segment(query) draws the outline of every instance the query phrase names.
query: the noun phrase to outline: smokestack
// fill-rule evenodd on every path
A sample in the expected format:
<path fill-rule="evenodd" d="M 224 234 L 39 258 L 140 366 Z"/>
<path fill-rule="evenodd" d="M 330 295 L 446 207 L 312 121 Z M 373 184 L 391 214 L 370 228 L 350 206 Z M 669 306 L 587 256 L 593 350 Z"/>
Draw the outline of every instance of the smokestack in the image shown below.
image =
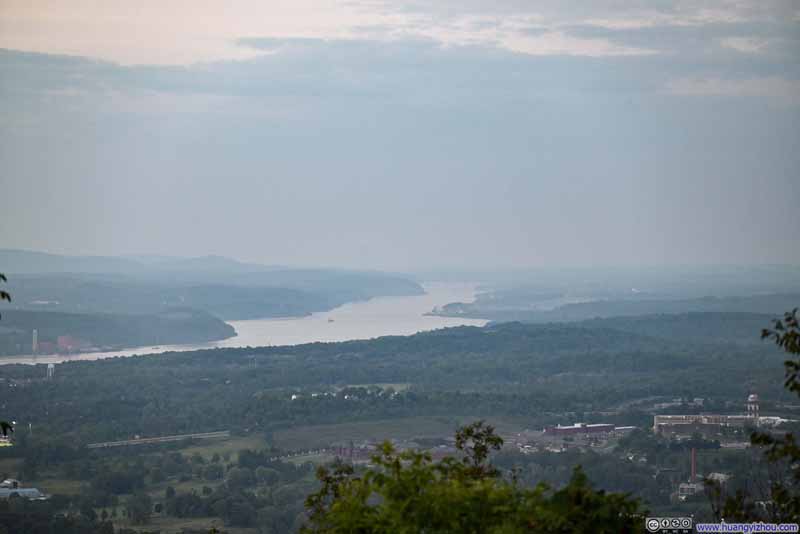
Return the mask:
<path fill-rule="evenodd" d="M 696 449 L 692 447 L 691 452 L 691 475 L 690 482 L 694 483 L 695 481 L 696 483 Z"/>

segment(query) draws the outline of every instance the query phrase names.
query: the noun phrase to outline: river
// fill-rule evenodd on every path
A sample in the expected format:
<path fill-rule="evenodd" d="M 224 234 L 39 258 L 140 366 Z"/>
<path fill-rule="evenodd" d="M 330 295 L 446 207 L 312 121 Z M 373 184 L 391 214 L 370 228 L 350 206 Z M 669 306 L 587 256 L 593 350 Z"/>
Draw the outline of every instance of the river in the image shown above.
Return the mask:
<path fill-rule="evenodd" d="M 42 364 L 161 353 L 171 351 L 185 351 L 218 348 L 294 345 L 315 342 L 330 342 L 372 338 L 389 335 L 407 335 L 441 328 L 465 325 L 483 326 L 487 321 L 482 320 L 429 316 L 425 314 L 437 307 L 453 302 L 471 302 L 475 296 L 475 286 L 468 284 L 445 284 L 432 283 L 424 285 L 427 294 L 416 296 L 394 297 L 380 297 L 361 302 L 349 303 L 327 312 L 314 313 L 306 317 L 229 321 L 239 335 L 228 339 L 209 343 L 153 346 L 106 352 L 96 352 L 67 355 L 29 355 L 0 357 L 0 364 Z"/>

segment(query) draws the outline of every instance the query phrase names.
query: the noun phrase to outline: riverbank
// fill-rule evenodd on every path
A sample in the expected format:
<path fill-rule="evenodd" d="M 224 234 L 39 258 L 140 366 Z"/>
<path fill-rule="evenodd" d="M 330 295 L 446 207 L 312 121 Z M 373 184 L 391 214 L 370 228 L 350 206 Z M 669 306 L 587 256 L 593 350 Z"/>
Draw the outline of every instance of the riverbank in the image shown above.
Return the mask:
<path fill-rule="evenodd" d="M 294 345 L 317 342 L 333 342 L 373 338 L 392 335 L 411 335 L 419 332 L 463 325 L 482 326 L 486 324 L 486 320 L 451 317 L 440 317 L 428 315 L 433 309 L 451 302 L 468 302 L 475 298 L 476 286 L 472 284 L 452 284 L 431 283 L 423 285 L 425 293 L 421 295 L 388 297 L 379 297 L 364 301 L 349 303 L 329 311 L 316 313 L 304 317 L 259 319 L 227 322 L 238 332 L 236 336 L 219 341 L 189 344 L 145 346 L 122 350 L 84 353 L 67 355 L 29 355 L 0 357 L 0 365 L 21 364 L 29 365 L 94 360 L 109 358 L 219 348 Z"/>

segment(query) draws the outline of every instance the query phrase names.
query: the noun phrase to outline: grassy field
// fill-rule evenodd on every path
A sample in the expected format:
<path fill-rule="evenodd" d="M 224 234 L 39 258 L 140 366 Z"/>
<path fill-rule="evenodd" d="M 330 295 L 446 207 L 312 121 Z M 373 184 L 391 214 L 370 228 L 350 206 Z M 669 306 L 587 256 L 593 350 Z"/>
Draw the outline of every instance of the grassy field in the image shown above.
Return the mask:
<path fill-rule="evenodd" d="M 300 465 L 306 463 L 311 463 L 315 465 L 322 465 L 330 463 L 334 461 L 336 457 L 330 454 L 310 454 L 308 455 L 304 455 L 293 457 L 287 460 L 288 462 L 293 464 Z"/>
<path fill-rule="evenodd" d="M 202 489 L 206 486 L 215 489 L 220 486 L 223 482 L 222 480 L 211 481 L 201 480 L 194 478 L 188 481 L 181 482 L 173 478 L 157 484 L 149 484 L 146 489 L 147 493 L 156 501 L 163 502 L 166 488 L 170 486 L 179 493 L 188 493 L 195 492 L 202 496 Z"/>
<path fill-rule="evenodd" d="M 361 387 L 365 388 L 374 387 L 378 387 L 384 390 L 391 388 L 398 392 L 403 392 L 410 388 L 411 384 L 409 383 L 374 383 L 370 384 L 349 384 L 345 387 L 350 387 L 354 388 Z M 337 388 L 340 390 L 345 388 Z"/>
<path fill-rule="evenodd" d="M 22 459 L 18 458 L 8 458 L 4 459 L 0 459 L 0 475 L 6 474 L 9 477 L 15 477 L 20 468 L 22 463 Z"/>
<path fill-rule="evenodd" d="M 223 455 L 228 452 L 231 456 L 231 461 L 235 461 L 237 451 L 244 449 L 263 449 L 268 445 L 261 435 L 254 435 L 242 437 L 234 437 L 224 440 L 211 440 L 204 442 L 198 442 L 190 446 L 180 450 L 181 454 L 190 455 L 199 454 L 208 460 L 216 453 Z"/>
<path fill-rule="evenodd" d="M 48 472 L 39 472 L 40 478 L 21 481 L 23 487 L 34 487 L 47 494 L 75 495 L 80 493 L 82 482 L 78 480 L 74 480 L 57 478 L 47 478 L 54 473 Z M 23 461 L 21 458 L 9 458 L 0 460 L 0 480 L 4 478 L 17 478 Z"/>
<path fill-rule="evenodd" d="M 115 521 L 115 527 L 118 528 L 122 527 L 132 529 L 138 532 L 159 532 L 162 534 L 181 534 L 184 530 L 207 531 L 214 527 L 228 534 L 257 534 L 257 529 L 253 528 L 241 528 L 224 526 L 223 521 L 219 518 L 214 517 L 194 518 L 180 518 L 153 516 L 147 525 L 135 526 L 129 524 L 126 520 Z"/>
<path fill-rule="evenodd" d="M 72 495 L 76 495 L 81 493 L 81 487 L 84 482 L 77 480 L 62 479 L 54 478 L 45 478 L 36 480 L 26 481 L 23 485 L 27 487 L 34 487 L 47 494 Z"/>
<path fill-rule="evenodd" d="M 459 426 L 475 421 L 478 417 L 427 416 L 365 422 L 307 426 L 278 431 L 274 433 L 275 446 L 287 450 L 325 447 L 336 441 L 350 440 L 356 441 L 367 440 L 381 441 L 390 439 L 439 438 L 452 437 Z M 488 417 L 487 422 L 495 426 L 500 434 L 517 433 L 526 427 L 526 421 L 507 418 L 496 418 Z"/>

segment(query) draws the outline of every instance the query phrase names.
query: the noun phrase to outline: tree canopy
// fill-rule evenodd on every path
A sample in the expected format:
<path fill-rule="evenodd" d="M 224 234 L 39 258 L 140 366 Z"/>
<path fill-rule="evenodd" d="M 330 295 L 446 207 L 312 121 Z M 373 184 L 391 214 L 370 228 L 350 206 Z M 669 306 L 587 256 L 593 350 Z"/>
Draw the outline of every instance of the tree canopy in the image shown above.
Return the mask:
<path fill-rule="evenodd" d="M 308 534 L 450 533 L 516 533 L 521 532 L 558 533 L 587 532 L 615 534 L 640 531 L 643 521 L 638 500 L 624 494 L 610 494 L 592 489 L 582 469 L 576 468 L 568 485 L 556 491 L 542 483 L 533 488 L 520 487 L 514 479 L 505 479 L 488 461 L 489 452 L 501 448 L 502 440 L 491 427 L 478 422 L 460 429 L 456 435 L 456 444 L 462 458 L 447 457 L 440 461 L 433 461 L 429 453 L 410 451 L 397 452 L 387 441 L 373 460 L 374 466 L 358 474 L 351 465 L 340 463 L 330 469 L 320 468 L 317 475 L 323 487 L 308 498 L 309 522 L 301 531 Z"/>
<path fill-rule="evenodd" d="M 0 431 L 4 437 L 7 435 L 9 431 L 13 432 L 13 427 L 10 423 L 6 421 L 0 420 Z M 5 300 L 11 302 L 11 297 L 9 293 L 3 290 L 0 290 L 0 301 Z M 0 281 L 7 282 L 7 278 L 4 274 L 0 273 Z"/>
<path fill-rule="evenodd" d="M 775 476 L 771 476 L 768 486 L 761 496 L 743 491 L 739 491 L 734 495 L 721 498 L 722 492 L 718 485 L 712 485 L 712 506 L 717 517 L 731 520 L 744 521 L 768 520 L 778 523 L 797 523 L 800 519 L 800 447 L 793 432 L 787 432 L 783 435 L 779 436 L 764 432 L 754 432 L 750 438 L 753 445 L 765 448 L 766 459 L 774 468 Z M 784 385 L 787 390 L 800 396 L 800 324 L 796 307 L 793 311 L 785 313 L 783 318 L 774 320 L 772 328 L 767 328 L 762 331 L 761 339 L 771 339 L 779 347 L 792 356 L 784 362 L 786 380 Z"/>

